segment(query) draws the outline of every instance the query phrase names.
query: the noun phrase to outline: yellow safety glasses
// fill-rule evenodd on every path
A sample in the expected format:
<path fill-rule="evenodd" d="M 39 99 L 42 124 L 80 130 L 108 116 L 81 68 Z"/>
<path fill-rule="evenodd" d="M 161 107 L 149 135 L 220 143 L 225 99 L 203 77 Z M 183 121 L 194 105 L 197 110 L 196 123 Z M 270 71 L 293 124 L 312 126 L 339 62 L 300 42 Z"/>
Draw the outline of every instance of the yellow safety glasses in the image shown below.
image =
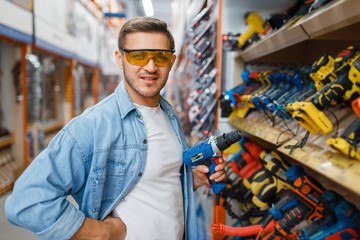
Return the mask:
<path fill-rule="evenodd" d="M 174 54 L 175 50 L 171 50 L 151 49 L 136 49 L 134 50 L 126 49 L 120 45 L 120 49 L 125 52 L 125 56 L 127 60 L 130 64 L 144 67 L 143 66 L 147 65 L 150 59 L 153 59 L 154 63 L 159 67 L 166 67 L 170 65 L 172 60 L 173 52 Z"/>

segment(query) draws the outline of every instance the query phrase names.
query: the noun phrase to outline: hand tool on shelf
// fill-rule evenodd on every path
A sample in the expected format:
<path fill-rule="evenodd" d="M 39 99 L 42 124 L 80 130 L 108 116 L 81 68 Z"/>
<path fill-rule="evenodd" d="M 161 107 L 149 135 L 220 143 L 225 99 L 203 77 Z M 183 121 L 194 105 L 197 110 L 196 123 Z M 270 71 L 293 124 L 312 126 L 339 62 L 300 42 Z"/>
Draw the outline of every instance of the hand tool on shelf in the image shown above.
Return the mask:
<path fill-rule="evenodd" d="M 324 217 L 310 223 L 302 229 L 298 239 L 303 240 L 354 240 L 359 238 L 359 231 L 360 227 L 359 223 L 359 210 L 351 203 L 347 201 L 341 196 L 333 191 L 327 190 L 322 194 L 320 201 L 324 204 Z"/>
<path fill-rule="evenodd" d="M 227 33 L 229 34 L 223 34 L 222 37 L 222 42 L 223 50 L 226 51 L 232 51 L 237 50 L 239 49 L 238 44 L 238 39 L 240 35 L 240 33 L 235 34 L 231 33 Z"/>
<path fill-rule="evenodd" d="M 240 108 L 241 96 L 250 93 L 259 87 L 260 85 L 258 81 L 252 77 L 248 78 L 251 73 L 247 70 L 246 70 L 241 74 L 243 81 L 244 82 L 236 86 L 232 89 L 228 90 L 221 94 L 220 98 L 220 102 L 222 114 L 223 117 L 228 117 L 232 112 L 234 108 Z"/>
<path fill-rule="evenodd" d="M 302 98 L 306 99 L 308 97 L 304 98 L 304 94 L 309 94 L 309 96 L 316 92 L 316 90 L 314 90 L 310 95 L 309 93 L 314 87 L 314 82 L 309 75 L 310 73 L 310 66 L 308 65 L 304 65 L 299 71 L 301 79 L 303 83 L 303 86 L 301 90 L 295 93 L 282 103 L 278 104 L 277 107 L 278 114 L 283 116 L 287 119 L 289 119 L 293 120 L 291 113 L 290 113 L 286 107 L 287 105 L 291 103 L 299 100 Z"/>
<path fill-rule="evenodd" d="M 342 137 L 335 137 L 327 139 L 326 144 L 336 151 L 345 155 L 353 159 L 357 159 L 360 160 L 360 152 L 358 148 L 358 144 L 360 143 L 360 118 L 358 118 L 352 123 L 350 125 L 344 132 L 341 136 Z"/>
<path fill-rule="evenodd" d="M 318 58 L 311 66 L 309 75 L 311 79 L 312 79 L 314 83 L 314 87 L 310 89 L 304 93 L 295 101 L 290 102 L 286 107 L 288 111 L 292 114 L 299 110 L 300 102 L 306 101 L 310 97 L 322 88 L 326 84 L 332 81 L 336 78 L 336 75 L 333 73 L 335 68 L 335 59 L 330 55 L 325 53 Z"/>
<path fill-rule="evenodd" d="M 267 71 L 258 72 L 257 79 L 261 84 L 261 86 L 257 89 L 249 94 L 242 95 L 241 97 L 241 101 L 243 106 L 247 106 L 250 108 L 256 108 L 251 100 L 251 97 L 256 96 L 262 93 L 267 90 L 271 87 L 271 82 L 269 78 L 268 79 L 270 72 L 271 74 L 271 70 L 267 70 Z"/>
<path fill-rule="evenodd" d="M 297 110 L 293 112 L 292 116 L 311 133 L 314 135 L 319 132 L 323 135 L 325 135 L 332 131 L 333 127 L 332 124 L 323 112 L 326 107 L 333 105 L 338 104 L 341 100 L 350 105 L 353 100 L 360 96 L 360 90 L 359 86 L 360 82 L 360 52 L 354 47 L 351 46 L 338 54 L 335 60 L 335 71 L 336 79 L 333 81 L 323 86 L 320 90 L 305 101 L 298 103 Z"/>
<path fill-rule="evenodd" d="M 229 160 L 229 165 L 234 173 L 241 177 L 242 179 L 246 179 L 262 168 L 262 165 L 259 159 L 260 154 L 265 151 L 265 150 L 258 145 L 256 143 L 245 137 L 244 137 L 238 142 L 242 148 Z"/>
<path fill-rule="evenodd" d="M 285 71 L 280 71 L 274 70 L 269 73 L 268 78 L 270 80 L 271 84 L 270 88 L 257 95 L 252 96 L 250 99 L 253 104 L 257 109 L 261 109 L 265 110 L 266 109 L 266 105 L 286 91 L 286 87 L 289 85 L 287 77 Z"/>
<path fill-rule="evenodd" d="M 248 82 L 249 86 L 244 89 L 242 90 L 244 91 L 237 92 L 232 94 L 236 103 L 235 107 L 232 107 L 232 111 L 228 114 L 232 113 L 236 114 L 239 118 L 244 118 L 253 106 L 247 103 L 249 102 L 244 99 L 249 95 L 256 92 L 260 89 L 264 87 L 264 81 L 260 80 L 259 75 L 261 74 L 258 72 L 254 72 L 248 73 L 248 71 L 245 71 L 241 74 L 244 81 Z M 225 97 L 224 100 L 226 100 Z M 247 79 L 249 80 L 244 80 Z"/>
<path fill-rule="evenodd" d="M 269 213 L 262 223 L 264 229 L 271 219 L 280 220 L 275 225 L 273 234 L 267 239 L 273 239 L 277 237 L 285 238 L 290 235 L 293 228 L 302 221 L 306 219 L 312 221 L 319 219 L 323 217 L 324 208 L 323 204 L 320 200 L 321 196 L 324 192 L 323 188 L 313 179 L 312 179 L 305 174 L 304 169 L 300 166 L 292 165 L 286 172 L 286 178 L 292 186 L 292 193 L 275 204 L 269 211 Z M 262 233 L 260 232 L 258 236 Z"/>
<path fill-rule="evenodd" d="M 210 106 L 212 102 L 216 101 L 216 91 L 217 87 L 216 82 L 212 82 L 208 87 L 201 92 L 200 93 L 194 101 L 192 101 L 191 107 L 189 111 L 189 120 L 191 124 L 196 124 L 206 113 L 206 109 Z"/>
<path fill-rule="evenodd" d="M 357 115 L 358 116 L 360 117 L 360 97 L 356 98 L 356 99 L 352 101 L 351 106 L 353 110 Z"/>
<path fill-rule="evenodd" d="M 243 179 L 242 185 L 243 189 L 243 198 L 246 202 L 250 202 L 249 206 L 242 215 L 240 219 L 241 221 L 246 220 L 254 214 L 252 213 L 258 210 L 263 210 L 269 207 L 272 203 L 276 201 L 276 196 L 279 192 L 283 190 L 293 188 L 287 182 L 285 175 L 288 168 L 289 168 L 279 156 L 274 152 L 262 152 L 259 157 L 263 163 L 263 167 L 257 171 L 252 175 L 248 178 Z"/>
<path fill-rule="evenodd" d="M 291 97 L 302 90 L 304 85 L 301 74 L 299 70 L 295 68 L 294 68 L 287 70 L 287 77 L 289 81 L 289 86 L 283 94 L 282 94 L 271 102 L 265 107 L 274 114 L 278 113 L 277 114 L 278 116 L 282 118 L 290 119 L 292 117 L 288 114 L 282 114 L 282 112 L 279 112 L 279 108 L 281 108 L 281 104 L 282 104 Z"/>
<path fill-rule="evenodd" d="M 238 48 L 242 48 L 252 36 L 254 34 L 261 34 L 265 35 L 266 33 L 271 27 L 267 25 L 261 17 L 257 13 L 253 12 L 249 12 L 245 14 L 245 21 L 248 26 L 248 29 L 238 37 Z"/>

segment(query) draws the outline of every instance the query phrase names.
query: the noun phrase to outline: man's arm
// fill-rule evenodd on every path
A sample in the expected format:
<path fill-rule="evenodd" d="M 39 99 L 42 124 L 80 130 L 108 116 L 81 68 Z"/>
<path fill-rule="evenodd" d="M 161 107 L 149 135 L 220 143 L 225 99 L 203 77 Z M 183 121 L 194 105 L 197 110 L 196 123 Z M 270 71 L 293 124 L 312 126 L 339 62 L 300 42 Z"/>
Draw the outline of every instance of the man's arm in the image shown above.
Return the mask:
<path fill-rule="evenodd" d="M 84 160 L 78 146 L 71 137 L 62 130 L 52 140 L 47 149 L 41 152 L 16 181 L 12 193 L 7 199 L 5 205 L 5 213 L 9 222 L 17 226 L 25 228 L 35 233 L 39 239 L 68 239 L 77 232 L 84 220 L 86 215 L 69 202 L 66 198 L 69 194 L 80 191 L 85 182 L 86 174 Z"/>
<path fill-rule="evenodd" d="M 79 229 L 70 240 L 121 240 L 125 239 L 126 233 L 126 226 L 120 218 L 115 218 L 111 216 L 107 216 L 103 222 L 93 219 L 86 217 L 82 225 Z"/>
<path fill-rule="evenodd" d="M 208 184 L 208 180 L 206 175 L 209 171 L 209 168 L 204 165 L 198 165 L 192 170 L 193 172 L 193 189 L 195 190 L 200 187 L 206 184 Z M 214 180 L 215 182 L 219 182 L 225 180 L 226 176 L 225 170 L 224 170 L 227 163 L 223 158 L 219 158 L 219 162 L 220 164 L 215 167 L 215 173 L 210 176 L 210 180 Z"/>

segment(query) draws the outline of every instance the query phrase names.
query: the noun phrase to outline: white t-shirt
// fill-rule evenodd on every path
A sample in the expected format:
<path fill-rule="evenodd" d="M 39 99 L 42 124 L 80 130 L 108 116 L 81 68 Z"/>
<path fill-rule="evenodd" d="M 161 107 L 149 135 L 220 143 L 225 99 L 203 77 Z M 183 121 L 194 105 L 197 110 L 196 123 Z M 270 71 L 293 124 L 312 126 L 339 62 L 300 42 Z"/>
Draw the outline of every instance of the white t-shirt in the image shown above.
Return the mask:
<path fill-rule="evenodd" d="M 174 239 L 178 240 L 183 238 L 184 230 L 183 198 L 182 193 L 182 188 L 180 180 L 180 168 L 183 164 L 182 157 L 182 148 L 167 116 L 159 106 L 155 108 L 136 105 L 138 109 L 142 114 L 146 128 L 148 137 L 148 148 L 146 168 L 139 182 L 129 194 L 114 210 L 113 215 L 122 219 L 127 228 L 127 233 L 126 240 L 147 240 L 164 239 L 169 240 Z"/>

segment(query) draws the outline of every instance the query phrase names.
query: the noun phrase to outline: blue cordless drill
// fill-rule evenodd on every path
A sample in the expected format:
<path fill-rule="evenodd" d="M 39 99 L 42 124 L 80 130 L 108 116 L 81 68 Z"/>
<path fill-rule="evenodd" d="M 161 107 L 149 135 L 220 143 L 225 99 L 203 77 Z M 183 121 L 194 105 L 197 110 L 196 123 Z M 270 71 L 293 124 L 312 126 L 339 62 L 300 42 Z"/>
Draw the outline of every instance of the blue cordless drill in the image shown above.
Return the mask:
<path fill-rule="evenodd" d="M 221 152 L 240 140 L 243 134 L 238 130 L 233 130 L 233 131 L 226 133 L 221 134 L 217 136 L 212 136 L 190 148 L 186 149 L 183 153 L 183 160 L 186 165 L 196 166 L 199 165 L 204 165 L 209 168 L 208 177 L 214 173 L 215 173 L 215 168 L 217 165 L 216 158 L 220 156 Z M 220 182 L 216 182 L 209 179 L 210 185 L 214 193 L 218 196 L 219 194 L 226 185 L 224 181 Z"/>

